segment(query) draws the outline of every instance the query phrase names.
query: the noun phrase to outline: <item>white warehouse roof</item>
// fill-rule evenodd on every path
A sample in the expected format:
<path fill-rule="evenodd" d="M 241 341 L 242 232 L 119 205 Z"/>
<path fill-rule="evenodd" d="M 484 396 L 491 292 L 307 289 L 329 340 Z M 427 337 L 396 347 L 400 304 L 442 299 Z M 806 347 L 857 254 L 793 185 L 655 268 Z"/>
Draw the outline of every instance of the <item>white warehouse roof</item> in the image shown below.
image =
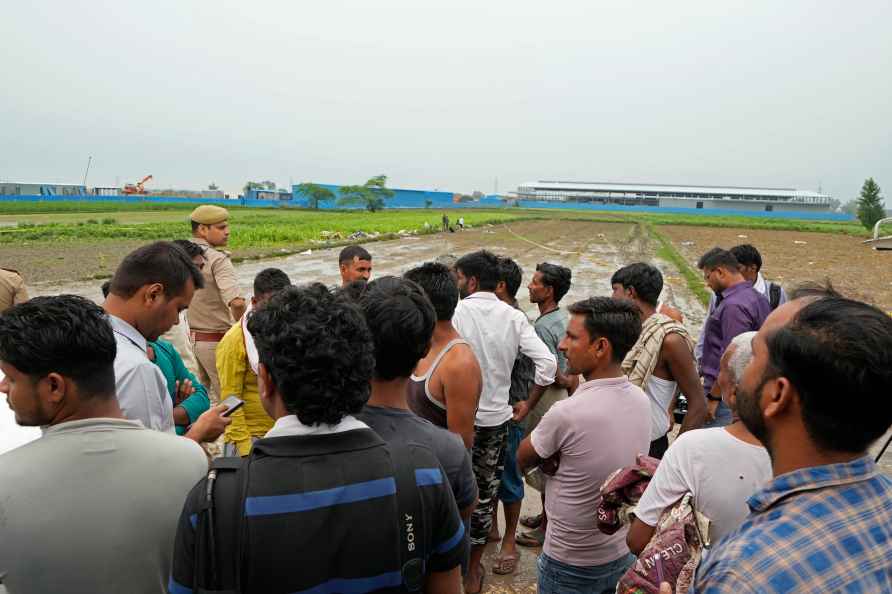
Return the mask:
<path fill-rule="evenodd" d="M 831 199 L 830 195 L 790 188 L 772 188 L 721 186 L 647 184 L 639 183 L 586 182 L 541 180 L 534 182 L 528 182 L 520 185 L 519 190 L 530 189 L 545 191 L 577 191 L 600 192 L 635 193 L 643 194 L 665 192 L 698 195 L 745 196 L 760 196 Z"/>

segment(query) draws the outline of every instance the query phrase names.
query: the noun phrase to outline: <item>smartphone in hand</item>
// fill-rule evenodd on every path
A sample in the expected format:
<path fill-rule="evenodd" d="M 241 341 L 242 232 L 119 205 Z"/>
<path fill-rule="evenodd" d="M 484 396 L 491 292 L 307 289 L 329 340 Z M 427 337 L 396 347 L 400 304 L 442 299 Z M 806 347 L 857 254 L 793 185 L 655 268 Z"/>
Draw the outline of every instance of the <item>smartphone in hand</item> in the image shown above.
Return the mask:
<path fill-rule="evenodd" d="M 245 402 L 233 395 L 231 395 L 219 403 L 227 406 L 227 409 L 221 415 L 225 417 L 228 417 L 237 410 L 243 406 Z"/>

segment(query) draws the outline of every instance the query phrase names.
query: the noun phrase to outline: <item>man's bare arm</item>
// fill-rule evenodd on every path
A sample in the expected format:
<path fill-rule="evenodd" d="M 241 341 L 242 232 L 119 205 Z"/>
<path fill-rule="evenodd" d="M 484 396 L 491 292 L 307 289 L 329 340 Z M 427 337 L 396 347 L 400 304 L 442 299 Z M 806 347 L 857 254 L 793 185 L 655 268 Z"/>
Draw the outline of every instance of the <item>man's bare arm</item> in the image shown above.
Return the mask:
<path fill-rule="evenodd" d="M 534 449 L 531 442 L 531 437 L 527 436 L 519 445 L 516 457 L 518 466 L 521 471 L 524 472 L 529 469 L 539 466 L 543 461 L 543 460 Z"/>
<path fill-rule="evenodd" d="M 688 402 L 688 410 L 681 427 L 679 433 L 698 428 L 702 426 L 706 419 L 706 400 L 692 353 L 689 349 L 685 340 L 677 334 L 671 333 L 663 340 L 662 355 L 671 373 Z"/>
<path fill-rule="evenodd" d="M 443 387 L 443 397 L 446 405 L 448 430 L 460 436 L 467 449 L 472 449 L 474 441 L 474 425 L 480 394 L 482 390 L 482 376 L 478 362 L 470 348 L 455 347 L 441 363 L 435 374 Z"/>
<path fill-rule="evenodd" d="M 638 556 L 651 540 L 655 531 L 655 527 L 646 524 L 636 517 L 631 525 L 626 539 L 628 548 L 634 555 Z"/>
<path fill-rule="evenodd" d="M 424 592 L 431 594 L 462 594 L 461 566 L 458 566 L 446 572 L 432 572 L 427 578 L 425 585 Z"/>

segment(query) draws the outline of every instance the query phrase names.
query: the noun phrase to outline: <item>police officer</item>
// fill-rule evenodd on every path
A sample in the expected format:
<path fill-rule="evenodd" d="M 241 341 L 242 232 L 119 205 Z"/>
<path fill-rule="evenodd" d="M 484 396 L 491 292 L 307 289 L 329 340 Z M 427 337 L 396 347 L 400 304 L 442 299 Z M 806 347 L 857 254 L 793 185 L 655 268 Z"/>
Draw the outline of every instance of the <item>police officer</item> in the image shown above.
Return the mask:
<path fill-rule="evenodd" d="M 209 388 L 211 400 L 215 403 L 221 398 L 220 387 L 217 371 L 215 352 L 218 343 L 226 332 L 245 312 L 246 302 L 240 293 L 236 273 L 228 254 L 220 249 L 227 244 L 230 231 L 228 220 L 229 215 L 227 209 L 214 205 L 201 205 L 191 213 L 192 241 L 203 248 L 206 262 L 202 270 L 205 283 L 204 288 L 196 291 L 187 313 L 193 350 L 197 361 L 200 381 Z"/>
<path fill-rule="evenodd" d="M 17 271 L 10 269 L 6 269 L 0 268 L 0 313 L 13 306 L 27 301 L 29 297 L 26 290 L 23 278 Z"/>

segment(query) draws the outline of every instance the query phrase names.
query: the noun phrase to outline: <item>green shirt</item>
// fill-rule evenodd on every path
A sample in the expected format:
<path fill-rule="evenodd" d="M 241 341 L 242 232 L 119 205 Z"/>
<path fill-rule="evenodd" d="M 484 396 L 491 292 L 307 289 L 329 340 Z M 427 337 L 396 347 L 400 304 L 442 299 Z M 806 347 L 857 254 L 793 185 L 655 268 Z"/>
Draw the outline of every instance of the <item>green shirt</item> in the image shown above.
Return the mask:
<path fill-rule="evenodd" d="M 558 345 L 565 336 L 568 323 L 568 313 L 563 309 L 559 308 L 540 316 L 535 322 L 534 327 L 536 332 L 539 337 L 546 345 L 551 352 L 556 357 L 558 366 L 562 373 L 565 373 L 567 368 L 567 362 L 565 354 L 558 350 Z"/>
<path fill-rule="evenodd" d="M 195 390 L 192 395 L 179 404 L 187 413 L 190 423 L 194 423 L 199 416 L 210 408 L 210 403 L 206 389 L 198 380 L 185 366 L 181 357 L 171 343 L 163 340 L 148 341 L 147 345 L 153 348 L 155 355 L 154 363 L 162 371 L 167 383 L 168 392 L 172 401 L 176 403 L 176 382 L 190 380 Z M 179 435 L 183 435 L 187 427 L 178 425 L 175 432 Z"/>

